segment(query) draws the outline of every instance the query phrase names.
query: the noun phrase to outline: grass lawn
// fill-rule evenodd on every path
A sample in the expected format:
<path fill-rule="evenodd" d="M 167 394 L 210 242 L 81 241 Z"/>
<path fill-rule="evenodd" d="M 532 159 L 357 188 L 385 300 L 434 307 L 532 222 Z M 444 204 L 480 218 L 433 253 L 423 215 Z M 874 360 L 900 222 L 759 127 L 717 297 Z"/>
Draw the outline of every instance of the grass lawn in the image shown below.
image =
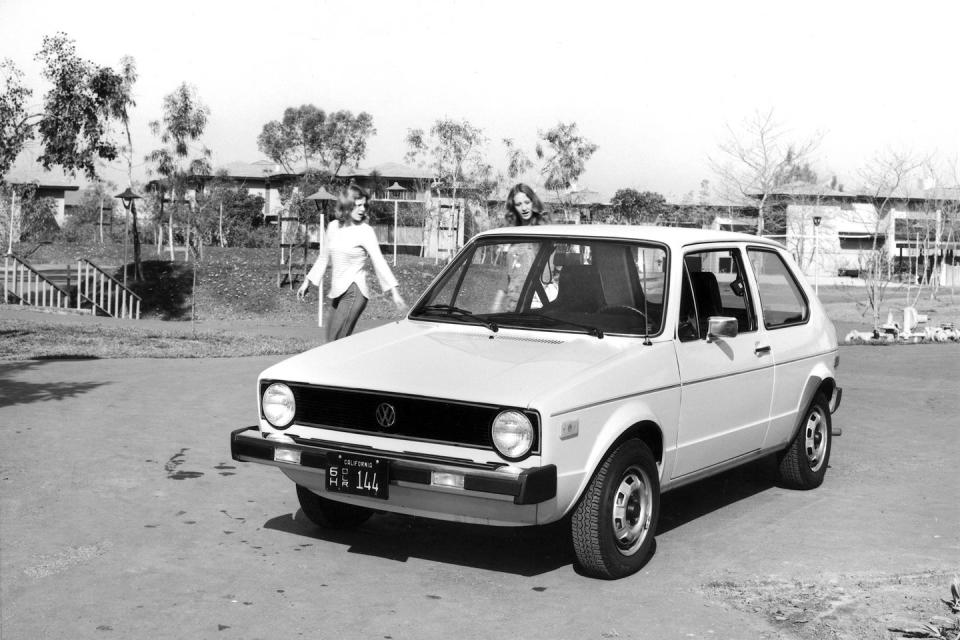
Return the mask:
<path fill-rule="evenodd" d="M 943 323 L 953 323 L 960 326 L 960 289 L 953 291 L 948 287 L 941 288 L 933 298 L 928 287 L 918 293 L 918 287 L 887 286 L 884 297 L 879 306 L 881 324 L 885 324 L 889 312 L 893 314 L 894 322 L 903 323 L 903 309 L 908 306 L 914 306 L 920 314 L 927 314 L 929 326 L 939 326 Z M 852 329 L 865 331 L 873 328 L 873 313 L 867 302 L 865 287 L 826 285 L 819 288 L 819 297 L 829 316 L 837 326 L 838 332 L 841 339 Z"/>
<path fill-rule="evenodd" d="M 98 324 L 70 324 L 36 321 L 30 319 L 0 318 L 0 360 L 115 358 L 195 358 L 273 355 L 297 353 L 317 345 L 315 341 L 279 336 L 258 336 L 254 339 L 241 333 L 179 330 L 171 331 L 141 328 L 132 323 L 126 326 L 106 326 Z"/>

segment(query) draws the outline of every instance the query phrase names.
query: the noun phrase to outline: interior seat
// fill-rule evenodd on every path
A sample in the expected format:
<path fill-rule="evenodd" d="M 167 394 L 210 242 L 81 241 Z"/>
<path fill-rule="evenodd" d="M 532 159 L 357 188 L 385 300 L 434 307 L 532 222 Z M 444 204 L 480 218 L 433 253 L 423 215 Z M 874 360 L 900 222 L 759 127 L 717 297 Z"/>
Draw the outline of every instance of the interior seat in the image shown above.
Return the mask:
<path fill-rule="evenodd" d="M 723 316 L 723 305 L 718 282 L 714 273 L 710 272 L 690 272 L 690 278 L 693 290 L 693 295 L 695 300 L 701 336 L 706 336 L 709 316 Z"/>
<path fill-rule="evenodd" d="M 566 264 L 560 273 L 558 280 L 558 294 L 551 307 L 560 311 L 592 313 L 598 311 L 605 303 L 601 276 L 593 265 Z"/>

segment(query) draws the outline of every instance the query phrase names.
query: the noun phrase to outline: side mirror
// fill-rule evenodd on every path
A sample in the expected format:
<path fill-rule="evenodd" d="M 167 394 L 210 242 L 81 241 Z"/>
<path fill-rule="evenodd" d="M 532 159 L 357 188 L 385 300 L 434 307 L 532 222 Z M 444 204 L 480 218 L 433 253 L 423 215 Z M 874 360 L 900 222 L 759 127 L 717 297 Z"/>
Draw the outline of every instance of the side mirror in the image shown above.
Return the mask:
<path fill-rule="evenodd" d="M 708 343 L 720 338 L 730 338 L 738 336 L 738 322 L 735 318 L 719 316 L 709 316 L 708 321 L 707 335 L 706 338 Z"/>

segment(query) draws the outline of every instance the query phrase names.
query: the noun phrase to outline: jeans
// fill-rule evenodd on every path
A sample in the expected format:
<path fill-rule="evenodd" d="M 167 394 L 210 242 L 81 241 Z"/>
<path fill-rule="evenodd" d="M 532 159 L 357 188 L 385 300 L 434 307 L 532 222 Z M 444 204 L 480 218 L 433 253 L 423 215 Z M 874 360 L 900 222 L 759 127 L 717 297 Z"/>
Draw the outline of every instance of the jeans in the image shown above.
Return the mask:
<path fill-rule="evenodd" d="M 363 296 L 356 284 L 352 283 L 346 291 L 332 301 L 333 311 L 327 329 L 327 341 L 330 342 L 351 335 L 358 319 L 367 304 L 367 298 Z"/>

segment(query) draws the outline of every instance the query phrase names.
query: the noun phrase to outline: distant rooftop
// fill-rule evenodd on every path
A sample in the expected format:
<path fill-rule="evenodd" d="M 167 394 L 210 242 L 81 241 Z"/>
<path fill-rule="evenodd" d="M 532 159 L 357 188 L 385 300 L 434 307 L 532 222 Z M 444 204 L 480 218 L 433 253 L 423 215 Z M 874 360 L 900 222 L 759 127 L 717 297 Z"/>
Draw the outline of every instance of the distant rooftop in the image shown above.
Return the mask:
<path fill-rule="evenodd" d="M 227 163 L 216 168 L 214 174 L 225 171 L 228 176 L 235 178 L 261 178 L 278 173 L 283 173 L 282 167 L 270 160 L 261 160 L 250 163 L 240 161 Z"/>
<path fill-rule="evenodd" d="M 541 196 L 541 200 L 547 204 L 569 204 L 581 206 L 600 205 L 609 205 L 609 200 L 602 198 L 599 192 L 594 191 L 587 189 L 582 189 L 564 194 L 562 197 L 558 197 L 556 193 L 551 191 L 546 192 Z"/>
<path fill-rule="evenodd" d="M 794 182 L 781 185 L 770 190 L 769 195 L 779 196 L 796 197 L 829 198 L 851 198 L 858 197 L 856 193 L 833 189 L 826 185 L 820 185 L 812 183 L 802 182 Z"/>
<path fill-rule="evenodd" d="M 255 162 L 234 161 L 215 167 L 214 175 L 223 171 L 231 178 L 261 179 L 265 177 L 282 176 L 298 176 L 306 172 L 307 166 L 300 162 L 292 171 L 288 171 L 279 164 L 267 159 L 263 159 Z M 432 179 L 433 175 L 430 171 L 393 162 L 389 162 L 363 168 L 348 166 L 341 167 L 337 175 L 344 178 L 361 177 L 371 177 L 375 174 L 384 179 Z"/>
<path fill-rule="evenodd" d="M 431 171 L 424 169 L 393 162 L 388 162 L 365 168 L 355 167 L 341 167 L 337 175 L 344 178 L 357 177 L 371 177 L 375 174 L 384 179 L 433 179 L 434 175 Z"/>
<path fill-rule="evenodd" d="M 61 167 L 54 166 L 47 170 L 36 160 L 39 156 L 39 148 L 35 146 L 28 146 L 17 158 L 9 171 L 3 177 L 7 183 L 23 185 L 34 184 L 40 187 L 55 188 L 70 190 L 75 190 L 79 189 L 78 181 L 65 173 Z"/>

